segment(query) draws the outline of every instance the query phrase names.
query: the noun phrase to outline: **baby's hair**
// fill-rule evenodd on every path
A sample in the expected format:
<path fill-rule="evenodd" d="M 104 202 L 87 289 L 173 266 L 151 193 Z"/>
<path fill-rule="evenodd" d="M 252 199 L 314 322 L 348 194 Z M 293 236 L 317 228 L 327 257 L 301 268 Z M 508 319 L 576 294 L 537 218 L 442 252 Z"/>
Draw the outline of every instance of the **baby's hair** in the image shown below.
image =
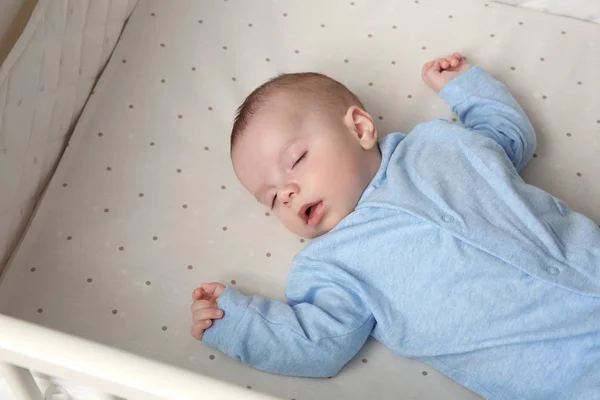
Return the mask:
<path fill-rule="evenodd" d="M 230 145 L 232 150 L 244 130 L 247 126 L 252 116 L 257 114 L 260 109 L 264 106 L 271 95 L 280 90 L 290 91 L 298 95 L 307 95 L 316 100 L 320 107 L 326 107 L 338 111 L 343 115 L 350 106 L 357 106 L 364 109 L 363 105 L 357 96 L 341 83 L 323 74 L 310 72 L 294 73 L 280 74 L 257 87 L 244 101 L 237 110 L 232 128 Z"/>

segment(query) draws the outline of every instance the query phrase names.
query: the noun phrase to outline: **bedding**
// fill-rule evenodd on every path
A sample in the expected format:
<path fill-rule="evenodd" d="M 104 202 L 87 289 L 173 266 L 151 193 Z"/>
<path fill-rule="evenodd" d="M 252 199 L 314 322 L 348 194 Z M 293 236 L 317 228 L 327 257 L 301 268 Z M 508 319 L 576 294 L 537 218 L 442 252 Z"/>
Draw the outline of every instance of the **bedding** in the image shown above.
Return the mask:
<path fill-rule="evenodd" d="M 576 18 L 593 22 L 600 23 L 600 2 L 593 0 L 496 0 L 500 3 L 503 3 L 521 7 L 529 8 L 548 13 Z"/>
<path fill-rule="evenodd" d="M 42 193 L 63 151 L 69 136 L 97 79 L 113 50 L 121 31 L 137 0 L 40 0 L 35 9 L 26 27 L 0 68 L 0 273 L 22 234 Z"/>
<path fill-rule="evenodd" d="M 140 0 L 80 117 L 66 151 L 45 192 L 24 237 L 9 264 L 0 287 L 0 312 L 204 374 L 257 391 L 289 399 L 373 398 L 458 399 L 480 398 L 422 363 L 396 356 L 375 341 L 370 341 L 341 373 L 331 379 L 306 379 L 272 376 L 246 367 L 190 338 L 191 291 L 201 282 L 222 281 L 245 292 L 285 300 L 284 287 L 292 257 L 308 242 L 288 233 L 270 213 L 254 201 L 237 182 L 229 161 L 229 133 L 235 108 L 256 85 L 281 72 L 318 71 L 340 80 L 358 95 L 375 118 L 380 132 L 408 132 L 418 123 L 441 117 L 456 122 L 447 105 L 420 81 L 421 64 L 432 58 L 457 50 L 507 84 L 532 121 L 539 141 L 536 154 L 522 174 L 525 180 L 566 201 L 573 208 L 600 222 L 600 82 L 595 71 L 600 61 L 600 25 L 495 3 L 465 0 L 450 3 L 442 0 L 362 1 L 298 2 L 261 0 L 179 1 Z M 38 91 L 40 86 L 24 82 L 22 90 Z M 11 191 L 18 186 L 17 178 L 11 176 Z M 23 159 L 34 156 L 22 146 Z"/>

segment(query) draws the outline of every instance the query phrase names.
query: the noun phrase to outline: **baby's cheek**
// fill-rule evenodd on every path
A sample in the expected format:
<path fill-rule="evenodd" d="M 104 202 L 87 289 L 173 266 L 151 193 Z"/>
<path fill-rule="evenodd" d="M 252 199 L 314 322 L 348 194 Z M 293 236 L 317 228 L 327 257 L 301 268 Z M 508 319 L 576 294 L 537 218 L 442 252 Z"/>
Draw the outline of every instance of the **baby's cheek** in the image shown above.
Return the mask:
<path fill-rule="evenodd" d="M 302 234 L 302 230 L 303 226 L 300 226 L 302 225 L 298 223 L 299 218 L 296 216 L 296 218 L 292 218 L 295 217 L 288 212 L 284 212 L 286 213 L 280 213 L 279 212 L 278 217 L 283 224 L 287 229 L 293 233 L 300 235 Z"/>

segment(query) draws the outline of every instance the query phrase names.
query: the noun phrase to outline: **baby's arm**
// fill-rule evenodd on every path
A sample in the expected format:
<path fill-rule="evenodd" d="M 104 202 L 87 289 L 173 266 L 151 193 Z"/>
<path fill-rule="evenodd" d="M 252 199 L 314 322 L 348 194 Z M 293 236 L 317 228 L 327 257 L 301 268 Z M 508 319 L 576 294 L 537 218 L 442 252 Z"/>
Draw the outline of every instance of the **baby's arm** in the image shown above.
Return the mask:
<path fill-rule="evenodd" d="M 435 90 L 439 91 L 441 96 L 452 108 L 466 128 L 476 131 L 492 139 L 501 145 L 517 170 L 521 172 L 535 151 L 536 143 L 535 132 L 527 116 L 514 98 L 509 92 L 505 85 L 490 76 L 481 68 L 477 66 L 472 67 L 464 62 L 464 58 L 460 54 L 456 53 L 444 59 L 438 60 L 426 64 L 423 69 L 423 80 Z"/>
<path fill-rule="evenodd" d="M 211 327 L 203 331 L 202 342 L 217 348 L 229 356 L 261 370 L 277 374 L 310 377 L 329 377 L 337 374 L 342 368 L 361 348 L 369 336 L 375 324 L 374 318 L 362 300 L 361 294 L 326 266 L 303 266 L 295 267 L 288 281 L 287 295 L 288 303 L 270 300 L 257 296 L 245 296 L 232 287 L 227 287 L 218 297 L 218 308 L 224 310 L 224 317 L 213 321 Z"/>

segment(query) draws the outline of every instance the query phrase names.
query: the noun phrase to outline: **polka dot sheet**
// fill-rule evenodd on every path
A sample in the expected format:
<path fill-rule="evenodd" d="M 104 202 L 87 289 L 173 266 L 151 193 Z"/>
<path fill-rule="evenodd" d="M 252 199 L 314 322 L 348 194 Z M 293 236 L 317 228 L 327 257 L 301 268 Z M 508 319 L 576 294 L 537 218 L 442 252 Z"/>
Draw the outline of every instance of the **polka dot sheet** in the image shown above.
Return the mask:
<path fill-rule="evenodd" d="M 200 282 L 221 281 L 245 292 L 285 300 L 284 287 L 292 258 L 307 242 L 291 235 L 238 184 L 229 162 L 229 132 L 235 108 L 254 87 L 279 72 L 320 71 L 340 80 L 357 93 L 373 116 L 380 132 L 408 132 L 417 124 L 437 117 L 457 121 L 443 101 L 420 81 L 420 65 L 433 58 L 458 50 L 507 84 L 530 116 L 538 137 L 538 150 L 523 174 L 525 179 L 564 200 L 573 208 L 600 222 L 600 82 L 596 73 L 600 60 L 600 25 L 479 1 L 406 0 L 370 1 L 219 0 L 166 2 L 139 1 L 107 67 L 94 90 L 57 171 L 10 266 L 0 289 L 0 312 L 169 363 L 285 399 L 379 398 L 458 399 L 479 398 L 425 365 L 395 355 L 371 340 L 339 376 L 329 379 L 303 379 L 273 376 L 248 368 L 195 341 L 189 336 L 191 292 Z"/>

